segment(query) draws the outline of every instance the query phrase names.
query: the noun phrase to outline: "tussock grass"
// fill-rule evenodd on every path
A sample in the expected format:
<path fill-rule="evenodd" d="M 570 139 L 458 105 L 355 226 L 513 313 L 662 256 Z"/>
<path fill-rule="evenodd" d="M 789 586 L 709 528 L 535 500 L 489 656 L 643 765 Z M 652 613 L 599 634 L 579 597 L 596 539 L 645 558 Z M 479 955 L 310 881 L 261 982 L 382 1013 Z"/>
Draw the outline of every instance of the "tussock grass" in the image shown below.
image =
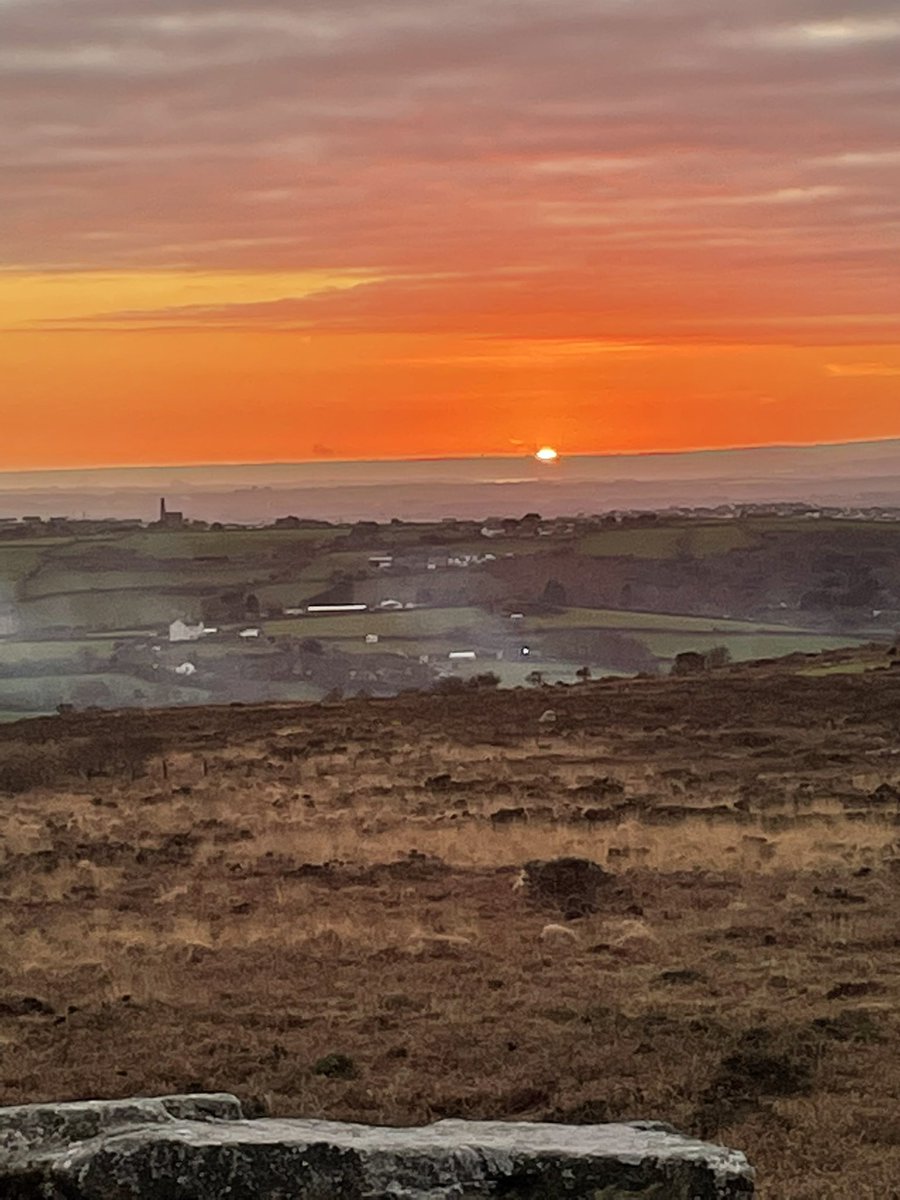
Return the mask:
<path fill-rule="evenodd" d="M 900 1073 L 889 1050 L 900 1031 L 896 920 L 900 870 L 897 742 L 900 680 L 885 674 L 801 679 L 761 673 L 460 698 L 414 697 L 374 703 L 77 716 L 0 731 L 0 776 L 15 784 L 0 808 L 0 1100 L 5 1103 L 208 1088 L 235 1090 L 259 1111 L 392 1123 L 420 1122 L 447 1115 L 568 1120 L 656 1119 L 744 1148 L 759 1168 L 762 1200 L 830 1200 L 891 1194 L 900 1164 L 894 1104 Z M 594 911 L 573 920 L 514 884 L 525 861 L 567 856 L 588 857 L 609 873 Z M 548 734 L 538 717 L 551 704 L 559 719 Z M 546 926 L 562 923 L 573 937 L 541 937 Z M 23 765 L 48 763 L 33 780 Z"/>

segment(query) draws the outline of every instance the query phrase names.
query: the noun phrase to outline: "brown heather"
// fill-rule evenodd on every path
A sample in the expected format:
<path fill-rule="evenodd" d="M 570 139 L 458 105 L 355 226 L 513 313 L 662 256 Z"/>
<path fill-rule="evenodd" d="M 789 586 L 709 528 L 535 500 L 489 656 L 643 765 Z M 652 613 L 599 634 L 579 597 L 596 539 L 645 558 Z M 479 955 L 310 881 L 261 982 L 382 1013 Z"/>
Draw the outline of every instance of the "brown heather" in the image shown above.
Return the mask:
<path fill-rule="evenodd" d="M 381 1123 L 418 1123 L 449 1115 L 570 1121 L 654 1118 L 745 1150 L 758 1168 L 762 1200 L 882 1200 L 900 1195 L 900 1018 L 900 672 L 800 677 L 778 668 L 740 668 L 691 680 L 603 682 L 577 688 L 313 705 L 71 715 L 5 727 L 0 734 L 2 817 L 0 1005 L 0 1103 L 209 1089 L 236 1091 L 253 1110 Z M 514 885 L 523 862 L 567 855 L 590 858 L 613 874 L 595 912 L 572 921 Z M 545 925 L 562 923 L 577 936 L 539 937 Z"/>

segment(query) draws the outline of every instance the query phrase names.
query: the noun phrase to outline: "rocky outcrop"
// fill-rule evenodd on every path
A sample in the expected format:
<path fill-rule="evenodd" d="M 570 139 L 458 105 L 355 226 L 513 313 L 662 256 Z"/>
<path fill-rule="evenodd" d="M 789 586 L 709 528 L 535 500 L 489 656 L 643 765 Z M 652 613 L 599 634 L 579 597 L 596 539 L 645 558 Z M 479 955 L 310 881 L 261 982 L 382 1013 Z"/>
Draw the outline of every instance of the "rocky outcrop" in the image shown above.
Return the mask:
<path fill-rule="evenodd" d="M 662 1124 L 646 1123 L 588 1126 L 447 1120 L 422 1128 L 381 1128 L 306 1120 L 243 1120 L 238 1100 L 224 1094 L 0 1108 L 0 1196 L 5 1200 L 259 1200 L 475 1200 L 496 1196 L 514 1200 L 732 1200 L 753 1196 L 752 1173 L 742 1154 L 681 1136 Z"/>

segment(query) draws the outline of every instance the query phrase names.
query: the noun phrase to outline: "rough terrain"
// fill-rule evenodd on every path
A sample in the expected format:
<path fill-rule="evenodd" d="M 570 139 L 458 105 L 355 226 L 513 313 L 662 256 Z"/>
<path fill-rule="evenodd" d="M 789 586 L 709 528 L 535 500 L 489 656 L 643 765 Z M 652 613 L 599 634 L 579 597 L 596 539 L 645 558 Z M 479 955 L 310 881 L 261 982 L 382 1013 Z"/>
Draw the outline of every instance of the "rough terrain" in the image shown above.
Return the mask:
<path fill-rule="evenodd" d="M 898 1195 L 900 1063 L 895 1052 L 900 994 L 900 671 L 810 675 L 771 666 L 725 670 L 697 677 L 330 704 L 69 715 L 10 725 L 0 731 L 3 854 L 0 995 L 0 1103 L 9 1104 L 192 1091 L 234 1091 L 250 1112 L 411 1126 L 449 1117 L 590 1123 L 649 1119 L 743 1150 L 758 1169 L 763 1200 L 881 1200 Z M 519 886 L 522 865 L 563 856 L 591 859 L 605 874 L 583 880 L 580 905 L 533 869 Z"/>

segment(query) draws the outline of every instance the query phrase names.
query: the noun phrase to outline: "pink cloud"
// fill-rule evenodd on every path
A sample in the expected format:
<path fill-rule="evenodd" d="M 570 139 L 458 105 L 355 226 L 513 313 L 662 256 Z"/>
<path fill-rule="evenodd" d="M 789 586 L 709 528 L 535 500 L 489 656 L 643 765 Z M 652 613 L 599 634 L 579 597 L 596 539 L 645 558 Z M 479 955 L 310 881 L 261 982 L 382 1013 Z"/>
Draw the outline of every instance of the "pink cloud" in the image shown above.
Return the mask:
<path fill-rule="evenodd" d="M 464 0 L 445 6 L 426 0 L 313 0 L 238 4 L 231 0 L 7 0 L 0 8 L 0 209 L 4 214 L 0 264 L 29 267 L 254 269 L 351 268 L 381 271 L 394 281 L 330 297 L 220 312 L 172 312 L 173 323 L 283 324 L 347 330 L 458 329 L 508 336 L 697 336 L 858 340 L 864 316 L 877 332 L 900 308 L 900 286 L 885 265 L 897 252 L 900 161 L 894 154 L 897 92 L 894 0 L 862 0 L 853 16 L 866 37 L 840 35 L 846 5 L 835 0 L 554 0 Z"/>

